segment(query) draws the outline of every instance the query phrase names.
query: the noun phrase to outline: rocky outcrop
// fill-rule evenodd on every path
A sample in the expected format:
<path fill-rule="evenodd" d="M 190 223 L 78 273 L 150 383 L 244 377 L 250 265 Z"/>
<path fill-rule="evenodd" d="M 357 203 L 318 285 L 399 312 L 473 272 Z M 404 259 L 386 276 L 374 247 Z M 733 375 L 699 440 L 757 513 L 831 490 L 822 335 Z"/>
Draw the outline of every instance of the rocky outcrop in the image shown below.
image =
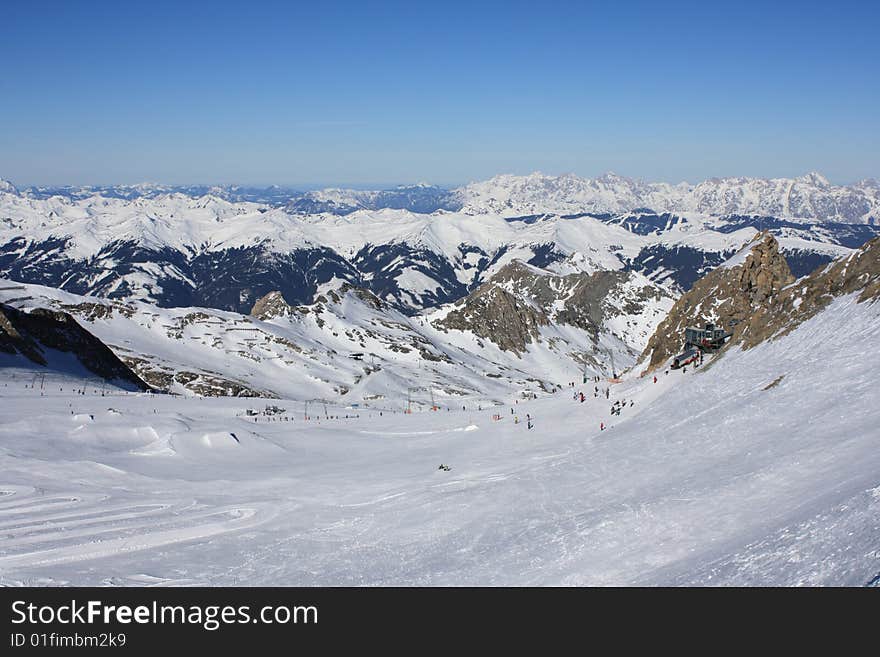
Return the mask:
<path fill-rule="evenodd" d="M 592 274 L 578 273 L 560 276 L 551 274 L 516 260 L 503 267 L 490 281 L 515 295 L 528 299 L 537 307 L 549 321 L 576 326 L 587 331 L 595 338 L 600 330 L 604 314 L 603 302 L 612 289 L 628 277 L 627 273 L 616 271 L 602 271 Z"/>
<path fill-rule="evenodd" d="M 366 289 L 342 282 L 339 286 L 317 296 L 311 306 L 290 306 L 280 291 L 272 291 L 257 300 L 250 312 L 250 316 L 265 320 L 290 315 L 294 312 L 307 313 L 318 308 L 323 309 L 323 304 L 332 303 L 338 304 L 342 302 L 346 295 L 350 293 L 362 302 L 375 310 L 385 310 L 389 307 L 376 296 Z"/>
<path fill-rule="evenodd" d="M 280 291 L 272 291 L 257 300 L 250 311 L 250 315 L 259 319 L 268 320 L 273 318 L 290 314 L 292 308 L 286 301 Z"/>
<path fill-rule="evenodd" d="M 740 253 L 696 282 L 690 290 L 678 299 L 667 316 L 658 326 L 641 357 L 642 362 L 647 360 L 649 370 L 659 366 L 682 350 L 684 331 L 689 326 L 700 326 L 706 323 L 715 323 L 733 332 L 733 342 L 738 339 L 753 314 L 767 306 L 781 290 L 795 280 L 785 259 L 779 252 L 778 242 L 768 231 L 758 234 Z"/>
<path fill-rule="evenodd" d="M 733 339 L 745 348 L 749 348 L 771 338 L 787 334 L 802 323 L 823 310 L 836 298 L 850 294 L 857 294 L 857 302 L 876 301 L 880 296 L 880 238 L 874 238 L 850 255 L 818 269 L 808 276 L 785 288 L 773 298 L 772 302 L 760 307 Z"/>
<path fill-rule="evenodd" d="M 821 267 L 795 282 L 778 252 L 774 237 L 764 234 L 757 236 L 744 252 L 698 281 L 692 290 L 679 299 L 666 319 L 660 324 L 642 356 L 642 360 L 648 359 L 649 370 L 662 364 L 682 348 L 684 327 L 711 321 L 733 330 L 728 345 L 738 345 L 747 350 L 767 340 L 786 334 L 827 307 L 837 297 L 857 293 L 857 302 L 874 301 L 880 297 L 880 238 L 874 238 L 848 256 Z"/>
<path fill-rule="evenodd" d="M 101 341 L 78 324 L 69 313 L 38 308 L 28 313 L 4 304 L 0 304 L 0 351 L 10 354 L 19 354 L 36 364 L 45 367 L 51 367 L 52 363 L 45 352 L 49 349 L 74 354 L 83 367 L 101 378 L 133 387 L 139 390 L 149 390 L 149 386 L 126 365 Z"/>
<path fill-rule="evenodd" d="M 519 354 L 527 350 L 527 345 L 539 339 L 539 327 L 549 324 L 548 318 L 541 310 L 517 297 L 491 281 L 481 286 L 467 298 L 460 307 L 449 312 L 444 319 L 437 322 L 437 327 L 469 331 L 481 338 L 496 343 L 499 348 Z"/>
<path fill-rule="evenodd" d="M 175 370 L 145 357 L 123 354 L 121 359 L 145 381 L 157 390 L 165 392 L 176 392 L 178 386 L 200 396 L 220 396 L 277 398 L 277 395 L 269 391 L 255 389 L 215 372 L 180 370 Z"/>
<path fill-rule="evenodd" d="M 551 324 L 572 326 L 586 331 L 594 344 L 610 321 L 623 316 L 625 325 L 627 318 L 641 316 L 649 323 L 654 312 L 664 312 L 671 304 L 671 295 L 634 272 L 614 271 L 600 271 L 590 274 L 580 272 L 561 276 L 515 260 L 502 268 L 487 282 L 458 304 L 457 308 L 435 323 L 440 328 L 466 330 L 497 344 L 501 349 L 522 353 L 532 341 L 539 340 L 539 327 Z M 618 336 L 626 342 L 639 340 L 634 327 L 631 335 Z M 642 346 L 647 335 L 646 331 L 642 338 Z"/>
<path fill-rule="evenodd" d="M 370 291 L 343 281 L 337 288 L 329 290 L 326 294 L 326 298 L 322 296 L 317 298 L 325 303 L 330 302 L 338 304 L 342 303 L 345 297 L 350 293 L 370 308 L 380 311 L 387 310 L 388 306 Z"/>

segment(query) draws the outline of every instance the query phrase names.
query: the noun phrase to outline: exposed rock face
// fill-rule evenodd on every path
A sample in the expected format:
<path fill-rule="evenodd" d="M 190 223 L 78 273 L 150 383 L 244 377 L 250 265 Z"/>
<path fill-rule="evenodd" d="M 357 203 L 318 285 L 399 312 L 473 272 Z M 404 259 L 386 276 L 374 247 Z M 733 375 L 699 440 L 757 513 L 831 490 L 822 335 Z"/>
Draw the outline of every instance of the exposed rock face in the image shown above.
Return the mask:
<path fill-rule="evenodd" d="M 275 394 L 269 391 L 254 389 L 234 380 L 214 372 L 182 370 L 176 370 L 166 367 L 147 358 L 124 354 L 120 357 L 126 364 L 155 389 L 167 392 L 172 392 L 176 384 L 198 395 L 205 396 L 221 396 L 278 398 Z"/>
<path fill-rule="evenodd" d="M 757 234 L 751 245 L 746 246 L 752 250 L 743 263 L 739 275 L 739 288 L 753 307 L 759 307 L 770 299 L 786 285 L 795 280 L 784 257 L 779 253 L 778 242 L 769 232 Z"/>
<path fill-rule="evenodd" d="M 784 257 L 780 254 L 777 241 L 769 232 L 757 234 L 752 242 L 728 263 L 715 269 L 694 284 L 691 290 L 678 299 L 667 316 L 659 325 L 649 341 L 641 359 L 648 357 L 648 370 L 660 366 L 682 349 L 685 327 L 714 323 L 728 330 L 733 327 L 733 341 L 737 341 L 739 336 L 747 325 L 747 320 L 757 311 L 765 307 L 787 285 L 795 281 Z"/>
<path fill-rule="evenodd" d="M 266 320 L 271 319 L 275 317 L 288 315 L 291 312 L 292 308 L 286 301 L 280 291 L 271 291 L 256 301 L 250 312 L 250 315 L 259 319 Z"/>
<path fill-rule="evenodd" d="M 602 302 L 614 286 L 627 277 L 626 273 L 604 271 L 591 274 L 578 273 L 561 276 L 549 275 L 520 261 L 514 261 L 504 267 L 491 279 L 491 283 L 497 285 L 510 292 L 527 298 L 537 306 L 548 321 L 552 320 L 558 323 L 569 324 L 588 331 L 595 338 L 598 333 L 603 317 Z M 554 307 L 559 301 L 564 301 L 563 307 Z"/>
<path fill-rule="evenodd" d="M 460 303 L 458 308 L 436 323 L 438 327 L 472 331 L 477 336 L 496 343 L 501 349 L 522 353 L 530 342 L 540 340 L 539 327 L 551 324 L 562 324 L 577 327 L 587 332 L 595 343 L 609 320 L 622 316 L 647 315 L 665 310 L 664 303 L 671 305 L 671 295 L 633 272 L 613 271 L 599 271 L 592 274 L 580 273 L 555 275 L 515 259 Z M 620 335 L 626 341 L 634 341 L 639 337 Z"/>
<path fill-rule="evenodd" d="M 330 301 L 337 304 L 342 303 L 346 295 L 350 292 L 362 302 L 375 310 L 381 311 L 388 309 L 388 305 L 367 289 L 356 286 L 346 282 L 342 282 L 337 288 L 329 290 L 326 294 Z M 321 296 L 316 301 L 321 300 L 324 304 L 329 301 Z"/>
<path fill-rule="evenodd" d="M 539 327 L 550 323 L 542 311 L 522 300 L 493 282 L 489 282 L 481 286 L 467 298 L 460 308 L 449 312 L 445 318 L 437 324 L 441 327 L 470 331 L 479 337 L 494 342 L 503 350 L 509 350 L 518 354 L 524 352 L 531 341 L 539 339 Z"/>
<path fill-rule="evenodd" d="M 264 320 L 268 320 L 276 317 L 287 316 L 294 312 L 305 313 L 312 311 L 316 308 L 323 308 L 322 304 L 333 303 L 341 303 L 347 293 L 351 292 L 361 301 L 376 310 L 384 310 L 388 308 L 387 304 L 366 289 L 343 282 L 336 288 L 327 291 L 325 295 L 319 295 L 315 298 L 314 309 L 307 306 L 293 306 L 289 305 L 280 291 L 272 291 L 257 300 L 250 312 L 251 316 Z"/>
<path fill-rule="evenodd" d="M 10 354 L 21 354 L 31 361 L 45 366 L 47 363 L 41 352 L 37 343 L 29 335 L 23 335 L 14 325 L 19 323 L 17 311 L 5 305 L 0 305 L 0 351 Z"/>
<path fill-rule="evenodd" d="M 850 255 L 818 269 L 808 276 L 787 287 L 774 297 L 771 303 L 759 308 L 734 338 L 745 348 L 750 348 L 769 338 L 786 334 L 822 310 L 835 298 L 844 295 L 858 293 L 857 302 L 876 301 L 880 296 L 880 238 L 874 238 Z"/>
<path fill-rule="evenodd" d="M 0 351 L 12 354 L 20 354 L 36 364 L 44 366 L 50 365 L 45 354 L 46 348 L 73 353 L 86 369 L 105 379 L 123 383 L 140 390 L 148 390 L 149 386 L 126 365 L 100 340 L 80 326 L 68 313 L 39 308 L 27 313 L 5 304 L 0 304 Z"/>
<path fill-rule="evenodd" d="M 880 299 L 880 238 L 874 238 L 850 255 L 822 267 L 795 282 L 776 249 L 775 240 L 769 235 L 759 235 L 750 247 L 751 251 L 744 261 L 731 267 L 719 267 L 702 279 L 676 303 L 666 320 L 659 325 L 642 357 L 650 356 L 649 369 L 659 366 L 682 348 L 684 327 L 711 321 L 728 328 L 731 320 L 736 322 L 729 344 L 748 349 L 769 339 L 786 334 L 822 310 L 836 297 L 858 293 L 858 303 Z"/>

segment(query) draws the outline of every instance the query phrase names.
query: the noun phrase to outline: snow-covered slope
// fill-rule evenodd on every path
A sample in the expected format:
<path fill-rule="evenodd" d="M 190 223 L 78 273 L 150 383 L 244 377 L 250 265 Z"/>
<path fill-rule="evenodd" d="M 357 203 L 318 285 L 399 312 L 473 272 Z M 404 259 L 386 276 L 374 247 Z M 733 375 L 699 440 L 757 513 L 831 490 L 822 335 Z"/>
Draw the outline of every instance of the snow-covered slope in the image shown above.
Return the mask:
<path fill-rule="evenodd" d="M 656 326 L 667 314 L 673 303 L 673 296 L 638 273 L 600 270 L 589 274 L 582 272 L 558 275 L 516 260 L 506 265 L 465 299 L 427 315 L 431 324 L 453 336 L 462 333 L 470 335 L 482 349 L 483 341 L 495 344 L 505 351 L 520 353 L 531 351 L 544 341 L 551 350 L 563 350 L 590 368 L 613 374 L 615 353 L 621 368 L 635 356 L 634 347 L 645 344 Z"/>
<path fill-rule="evenodd" d="M 582 404 L 567 391 L 531 401 L 509 396 L 505 407 L 405 414 L 329 407 L 326 412 L 282 399 L 270 410 L 254 400 L 113 394 L 76 396 L 53 389 L 46 397 L 7 378 L 0 389 L 0 528 L 0 584 L 366 585 L 866 585 L 880 576 L 877 541 L 880 524 L 880 407 L 876 383 L 880 352 L 880 305 L 841 296 L 789 334 L 746 351 L 732 350 L 708 368 L 628 380 L 610 387 L 609 400 L 588 394 Z M 608 412 L 616 401 L 621 415 Z"/>
<path fill-rule="evenodd" d="M 150 387 L 132 372 L 109 348 L 93 335 L 81 327 L 72 316 L 67 313 L 40 308 L 30 312 L 23 312 L 17 308 L 0 303 L 0 368 L 8 370 L 33 370 L 41 373 L 31 382 L 34 389 L 39 378 L 41 391 L 45 383 L 45 374 L 71 376 L 82 379 L 99 379 L 108 384 L 122 389 L 145 391 Z M 0 288 L 4 292 L 10 292 L 8 287 Z"/>
<path fill-rule="evenodd" d="M 254 316 L 203 308 L 164 309 L 142 302 L 126 302 L 74 295 L 47 287 L 2 282 L 0 302 L 22 309 L 48 308 L 72 314 L 150 384 L 158 389 L 187 394 L 284 397 L 298 399 L 328 399 L 348 404 L 378 403 L 391 408 L 403 408 L 410 397 L 417 406 L 430 405 L 431 396 L 446 407 L 490 405 L 511 394 L 530 395 L 550 393 L 587 372 L 591 375 L 611 371 L 611 358 L 619 369 L 631 364 L 673 300 L 638 274 L 621 274 L 614 284 L 615 295 L 606 286 L 593 297 L 583 293 L 566 306 L 565 294 L 555 301 L 553 318 L 523 348 L 515 352 L 470 330 L 451 330 L 440 322 L 449 309 L 423 316 L 407 317 L 367 291 L 340 282 L 324 285 L 310 306 L 290 306 L 279 293 L 259 302 Z M 598 318 L 592 323 L 565 320 L 565 308 Z M 530 304 L 527 290 L 519 295 Z"/>

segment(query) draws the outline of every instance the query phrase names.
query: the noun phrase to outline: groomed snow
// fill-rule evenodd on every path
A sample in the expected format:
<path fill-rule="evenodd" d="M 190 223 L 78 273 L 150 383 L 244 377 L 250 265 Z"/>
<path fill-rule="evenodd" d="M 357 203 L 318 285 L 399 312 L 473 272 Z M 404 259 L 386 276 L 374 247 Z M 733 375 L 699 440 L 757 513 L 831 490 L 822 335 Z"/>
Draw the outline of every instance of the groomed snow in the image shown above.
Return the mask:
<path fill-rule="evenodd" d="M 576 386 L 587 393 L 584 404 L 573 400 L 571 387 L 544 399 L 482 410 L 399 413 L 349 410 L 309 406 L 287 400 L 269 402 L 287 410 L 282 415 L 249 417 L 244 410 L 264 408 L 265 401 L 104 393 L 90 384 L 85 395 L 70 392 L 82 379 L 48 378 L 43 388 L 25 368 L 0 370 L 0 584 L 410 585 L 687 584 L 864 585 L 880 574 L 880 403 L 876 383 L 880 354 L 873 347 L 880 337 L 880 308 L 845 297 L 789 335 L 746 352 L 733 351 L 709 366 L 613 384 L 610 401 L 593 397 L 593 384 Z M 627 400 L 620 417 L 608 414 L 614 400 Z M 526 412 L 534 418 L 534 430 L 527 429 Z"/>

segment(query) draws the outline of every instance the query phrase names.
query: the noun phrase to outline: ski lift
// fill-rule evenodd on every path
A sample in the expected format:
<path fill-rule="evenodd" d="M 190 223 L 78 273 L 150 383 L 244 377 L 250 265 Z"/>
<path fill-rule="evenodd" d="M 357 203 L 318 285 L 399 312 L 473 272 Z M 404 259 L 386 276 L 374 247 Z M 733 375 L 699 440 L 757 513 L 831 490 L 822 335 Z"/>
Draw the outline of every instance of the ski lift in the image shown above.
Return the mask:
<path fill-rule="evenodd" d="M 433 388 L 429 386 L 416 386 L 407 388 L 407 406 L 405 413 L 410 414 L 412 413 L 413 393 L 426 391 L 429 393 L 430 401 L 430 408 L 433 412 L 439 410 L 439 407 L 437 406 L 433 392 Z"/>
<path fill-rule="evenodd" d="M 325 419 L 329 419 L 329 416 L 327 406 L 327 401 L 323 399 L 312 399 L 304 401 L 304 419 L 309 421 L 310 417 L 308 412 L 309 404 L 321 404 L 323 408 Z"/>

